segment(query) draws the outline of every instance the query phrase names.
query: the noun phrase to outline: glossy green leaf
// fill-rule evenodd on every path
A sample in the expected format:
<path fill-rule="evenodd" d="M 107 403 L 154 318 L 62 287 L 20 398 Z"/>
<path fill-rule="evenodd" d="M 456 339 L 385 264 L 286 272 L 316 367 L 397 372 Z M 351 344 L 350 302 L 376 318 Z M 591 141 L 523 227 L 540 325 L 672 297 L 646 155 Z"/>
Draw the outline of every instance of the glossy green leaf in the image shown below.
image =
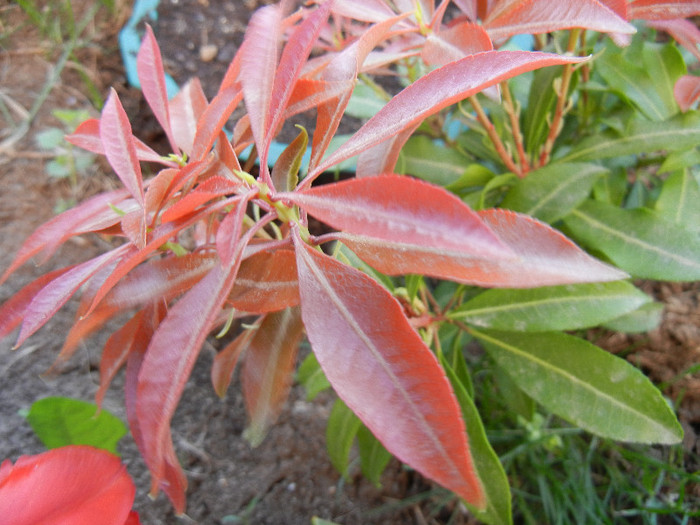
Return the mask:
<path fill-rule="evenodd" d="M 397 172 L 410 174 L 432 183 L 443 187 L 458 181 L 467 167 L 468 159 L 454 149 L 437 144 L 427 136 L 420 135 L 410 138 L 402 149 L 397 165 Z"/>
<path fill-rule="evenodd" d="M 310 401 L 314 399 L 319 393 L 331 387 L 316 358 L 315 354 L 309 353 L 297 370 L 297 380 L 306 390 L 306 399 Z"/>
<path fill-rule="evenodd" d="M 666 120 L 679 112 L 673 93 L 673 87 L 677 79 L 685 73 L 685 66 L 681 55 L 673 45 L 659 46 L 649 43 L 645 43 L 640 57 L 630 52 L 610 45 L 605 53 L 595 64 L 595 71 L 603 77 L 610 87 L 632 103 L 648 118 L 658 122 Z"/>
<path fill-rule="evenodd" d="M 474 453 L 474 460 L 476 472 L 484 490 L 486 506 L 481 511 L 468 504 L 470 510 L 479 521 L 491 525 L 505 525 L 512 524 L 510 487 L 504 470 L 496 454 L 488 441 L 482 421 L 477 408 L 464 386 L 448 363 L 442 358 L 441 363 L 451 383 L 460 406 L 467 430 L 470 446 Z"/>
<path fill-rule="evenodd" d="M 341 399 L 337 399 L 334 404 L 327 423 L 326 434 L 326 442 L 328 455 L 331 462 L 338 472 L 347 478 L 348 476 L 348 466 L 350 450 L 359 429 L 362 424 L 360 420 Z"/>
<path fill-rule="evenodd" d="M 641 333 L 650 331 L 658 327 L 661 321 L 664 308 L 663 303 L 653 302 L 649 302 L 636 310 L 605 323 L 602 326 L 613 331 L 625 333 Z"/>
<path fill-rule="evenodd" d="M 553 413 L 588 431 L 603 437 L 627 442 L 673 444 L 682 440 L 683 431 L 672 410 L 659 391 L 642 372 L 629 363 L 581 339 L 562 333 L 531 334 L 472 330 L 473 335 L 483 342 L 488 353 L 526 393 Z"/>
<path fill-rule="evenodd" d="M 700 142 L 700 111 L 689 111 L 662 122 L 654 122 L 646 120 L 636 120 L 632 122 L 624 135 L 609 131 L 597 134 L 578 143 L 561 161 L 570 162 L 579 162 L 627 155 L 647 153 L 659 150 L 679 151 L 693 147 Z"/>
<path fill-rule="evenodd" d="M 663 184 L 661 192 L 655 206 L 656 211 L 667 220 L 691 230 L 697 231 L 700 227 L 700 186 L 695 177 L 686 169 L 671 174 Z"/>
<path fill-rule="evenodd" d="M 119 418 L 104 410 L 97 413 L 98 407 L 94 404 L 78 400 L 62 397 L 48 397 L 33 403 L 27 415 L 27 419 L 32 428 L 45 446 L 50 449 L 71 445 L 88 445 L 117 454 L 116 449 L 117 442 L 127 433 L 126 426 Z"/>
<path fill-rule="evenodd" d="M 390 461 L 392 456 L 366 426 L 361 425 L 357 433 L 358 451 L 359 449 L 361 468 L 363 475 L 377 487 L 381 487 L 380 480 L 381 475 Z"/>
<path fill-rule="evenodd" d="M 472 325 L 499 330 L 538 332 L 560 330 L 571 330 L 595 326 L 630 312 L 649 301 L 649 297 L 624 280 L 602 283 L 593 283 L 565 285 L 530 289 L 490 289 L 473 298 L 449 314 L 451 318 L 460 320 Z"/>
<path fill-rule="evenodd" d="M 603 253 L 619 267 L 636 277 L 672 281 L 691 281 L 700 279 L 700 240 L 696 233 L 679 228 L 676 224 L 662 219 L 658 214 L 646 209 L 624 210 L 608 204 L 593 201 L 587 201 L 564 219 L 565 224 L 573 237 L 587 246 Z"/>
<path fill-rule="evenodd" d="M 555 163 L 529 173 L 527 177 L 518 181 L 511 189 L 500 206 L 527 214 L 550 224 L 560 219 L 581 203 L 590 193 L 593 185 L 600 176 L 607 173 L 607 169 L 599 165 L 582 163 Z"/>

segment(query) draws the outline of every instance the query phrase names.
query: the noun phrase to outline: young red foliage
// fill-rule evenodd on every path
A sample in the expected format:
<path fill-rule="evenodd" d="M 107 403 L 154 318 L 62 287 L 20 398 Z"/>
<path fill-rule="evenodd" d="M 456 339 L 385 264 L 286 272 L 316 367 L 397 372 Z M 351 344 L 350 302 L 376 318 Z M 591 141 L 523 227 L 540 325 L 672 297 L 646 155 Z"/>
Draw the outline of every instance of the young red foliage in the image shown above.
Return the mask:
<path fill-rule="evenodd" d="M 336 392 L 392 454 L 427 476 L 453 491 L 477 507 L 482 507 L 484 500 L 480 483 L 475 474 L 459 407 L 449 383 L 437 360 L 410 325 L 399 302 L 370 277 L 315 250 L 303 242 L 297 233 L 294 237 L 299 275 L 302 315 L 306 332 L 318 361 Z"/>
<path fill-rule="evenodd" d="M 455 2 L 472 22 L 478 17 L 491 22 L 481 27 L 459 20 L 454 27 L 474 32 L 465 36 L 441 24 L 447 3 L 373 0 L 337 0 L 286 17 L 286 5 L 262 8 L 256 15 L 214 98 L 209 103 L 195 80 L 170 102 L 166 97 L 160 53 L 149 29 L 137 61 L 144 94 L 174 149 L 172 157 L 161 157 L 134 137 L 116 93 L 111 92 L 100 119 L 85 122 L 70 139 L 76 144 L 106 156 L 127 189 L 98 196 L 48 222 L 25 242 L 3 279 L 36 254 L 46 259 L 69 237 L 90 232 L 108 232 L 124 243 L 109 253 L 35 281 L 2 307 L 11 320 L 0 322 L 0 335 L 9 332 L 22 320 L 20 343 L 42 325 L 76 291 L 86 284 L 77 322 L 61 355 L 67 356 L 78 341 L 118 313 L 134 309 L 131 319 L 108 340 L 102 359 L 99 401 L 117 371 L 126 363 L 125 402 L 130 430 L 151 472 L 153 494 L 163 488 L 178 512 L 184 512 L 187 481 L 176 458 L 169 424 L 205 338 L 229 320 L 251 313 L 260 317 L 218 354 L 211 372 L 216 393 L 224 395 L 240 356 L 246 356 L 241 378 L 250 416 L 249 439 L 257 443 L 275 418 L 287 394 L 298 342 L 304 329 L 331 385 L 382 443 L 400 459 L 478 507 L 485 503 L 455 396 L 435 356 L 410 323 L 405 310 L 390 292 L 365 274 L 320 252 L 318 243 L 339 239 L 378 271 L 392 275 L 415 273 L 477 285 L 519 287 L 619 279 L 626 275 L 595 260 L 552 228 L 526 216 L 494 210 L 476 213 L 455 196 L 436 186 L 391 173 L 400 148 L 426 117 L 515 75 L 545 66 L 575 64 L 585 59 L 551 54 L 492 50 L 492 38 L 526 27 L 546 31 L 581 24 L 608 30 L 629 31 L 614 5 L 609 9 L 594 0 L 562 3 L 548 13 L 541 2 Z M 402 91 L 335 152 L 323 161 L 360 73 L 421 52 L 435 69 Z M 294 188 L 305 136 L 279 165 L 274 187 L 266 159 L 271 142 L 287 119 L 308 108 L 317 110 L 309 174 Z M 378 23 L 368 26 L 352 23 L 338 42 L 353 42 L 328 56 L 309 59 L 313 46 L 336 31 L 327 21 L 330 13 Z M 358 179 L 315 188 L 310 185 L 325 170 L 359 154 Z M 257 177 L 243 171 L 235 153 L 254 143 L 261 166 Z M 338 231 L 317 239 L 309 233 L 309 214 Z M 166 169 L 143 182 L 139 160 L 159 161 Z M 223 127 L 242 101 L 248 112 L 237 122 L 231 142 Z"/>
<path fill-rule="evenodd" d="M 246 406 L 250 421 L 244 435 L 252 446 L 258 446 L 263 441 L 268 429 L 274 422 L 281 411 L 292 385 L 292 377 L 295 369 L 297 349 L 302 336 L 304 326 L 302 322 L 299 308 L 294 307 L 267 314 L 255 330 L 255 334 L 247 346 L 241 373 L 241 380 Z"/>
<path fill-rule="evenodd" d="M 15 525 L 93 525 L 97 523 L 108 525 L 140 524 L 137 514 L 131 511 L 135 493 L 135 486 L 119 458 L 107 452 L 87 446 L 69 446 L 54 449 L 34 456 L 22 456 L 13 464 L 7 459 L 0 464 L 0 516 L 3 523 Z"/>

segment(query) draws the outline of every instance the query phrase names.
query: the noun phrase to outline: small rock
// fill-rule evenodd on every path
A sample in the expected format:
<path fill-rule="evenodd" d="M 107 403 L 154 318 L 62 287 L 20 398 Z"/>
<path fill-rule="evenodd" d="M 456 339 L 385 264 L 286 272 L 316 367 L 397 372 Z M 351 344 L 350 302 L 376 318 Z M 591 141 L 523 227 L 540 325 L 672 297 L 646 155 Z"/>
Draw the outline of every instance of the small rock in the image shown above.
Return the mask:
<path fill-rule="evenodd" d="M 215 58 L 218 53 L 218 46 L 211 44 L 200 47 L 199 53 L 200 59 L 204 62 L 210 62 Z"/>

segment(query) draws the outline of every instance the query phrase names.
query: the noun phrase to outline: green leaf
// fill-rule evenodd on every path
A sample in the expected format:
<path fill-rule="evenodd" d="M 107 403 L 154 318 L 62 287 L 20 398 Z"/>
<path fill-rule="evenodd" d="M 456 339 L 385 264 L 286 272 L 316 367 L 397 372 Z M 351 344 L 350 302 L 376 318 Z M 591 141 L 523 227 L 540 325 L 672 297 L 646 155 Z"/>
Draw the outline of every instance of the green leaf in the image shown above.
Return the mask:
<path fill-rule="evenodd" d="M 52 150 L 64 144 L 64 140 L 65 132 L 57 128 L 51 127 L 39 132 L 35 136 L 35 142 L 40 149 L 47 150 Z"/>
<path fill-rule="evenodd" d="M 650 331 L 656 328 L 660 324 L 664 307 L 663 303 L 654 302 L 650 302 L 629 313 L 605 323 L 602 326 L 611 330 L 624 333 L 641 333 Z"/>
<path fill-rule="evenodd" d="M 695 166 L 700 166 L 700 149 L 696 148 L 692 148 L 685 151 L 671 152 L 658 169 L 659 173 L 667 173 Z"/>
<path fill-rule="evenodd" d="M 495 383 L 507 407 L 517 416 L 521 417 L 528 422 L 532 421 L 535 415 L 536 405 L 533 399 L 522 390 L 510 377 L 507 372 L 500 367 L 496 366 L 493 371 L 493 375 Z"/>
<path fill-rule="evenodd" d="M 390 461 L 392 456 L 366 426 L 361 425 L 357 433 L 357 438 L 362 472 L 365 477 L 377 487 L 381 486 L 380 479 L 381 475 Z"/>
<path fill-rule="evenodd" d="M 536 332 L 560 330 L 571 330 L 595 326 L 630 312 L 650 301 L 649 297 L 629 283 L 624 281 L 565 285 L 528 289 L 490 289 L 478 295 L 448 314 L 450 318 L 457 319 L 476 326 L 500 330 Z"/>
<path fill-rule="evenodd" d="M 472 399 L 469 395 L 453 370 L 443 358 L 441 363 L 452 386 L 461 409 L 469 440 L 469 447 L 473 454 L 475 470 L 483 488 L 486 505 L 482 511 L 468 504 L 469 509 L 477 519 L 486 524 L 493 525 L 508 525 L 512 524 L 510 487 L 504 470 L 496 454 L 488 441 L 479 413 Z"/>
<path fill-rule="evenodd" d="M 331 387 L 316 358 L 315 354 L 309 353 L 298 368 L 297 377 L 298 382 L 306 389 L 307 395 L 307 400 L 312 400 L 321 392 Z"/>
<path fill-rule="evenodd" d="M 533 80 L 530 90 L 527 107 L 523 115 L 523 131 L 524 142 L 530 155 L 537 155 L 545 141 L 549 130 L 550 115 L 553 111 L 557 95 L 553 88 L 554 82 L 562 73 L 562 67 L 556 66 L 541 69 L 534 71 Z"/>
<path fill-rule="evenodd" d="M 593 198 L 598 201 L 604 202 L 621 207 L 628 190 L 627 170 L 624 168 L 616 168 L 607 176 L 598 178 L 595 183 L 593 189 Z"/>
<path fill-rule="evenodd" d="M 105 410 L 97 414 L 97 405 L 83 401 L 62 397 L 48 397 L 33 403 L 27 415 L 27 419 L 32 428 L 44 445 L 50 449 L 71 445 L 88 445 L 109 451 L 117 455 L 116 446 L 118 442 L 127 432 L 127 428 L 121 420 Z"/>
<path fill-rule="evenodd" d="M 478 164 L 470 164 L 464 171 L 460 178 L 447 186 L 446 189 L 462 197 L 485 186 L 495 175 L 492 171 Z"/>
<path fill-rule="evenodd" d="M 666 220 L 681 225 L 690 230 L 697 231 L 700 227 L 700 186 L 689 170 L 685 169 L 671 174 L 663 184 L 661 192 L 655 206 L 656 211 Z"/>
<path fill-rule="evenodd" d="M 308 142 L 308 133 L 302 126 L 296 126 L 301 130 L 297 136 L 284 150 L 278 158 L 273 167 L 271 177 L 277 191 L 292 191 L 297 185 L 299 178 L 298 176 L 304 154 L 306 153 Z"/>
<path fill-rule="evenodd" d="M 395 286 L 391 278 L 376 270 L 361 259 L 343 243 L 337 241 L 334 251 L 334 257 L 344 263 L 365 273 L 374 279 L 388 290 L 393 291 Z"/>
<path fill-rule="evenodd" d="M 68 178 L 71 174 L 71 170 L 67 163 L 68 159 L 64 156 L 60 156 L 55 159 L 48 162 L 45 166 L 46 174 L 53 178 Z"/>
<path fill-rule="evenodd" d="M 673 45 L 661 46 L 645 43 L 641 56 L 643 64 L 632 60 L 638 57 L 629 57 L 627 51 L 610 45 L 603 56 L 595 62 L 595 69 L 619 95 L 633 104 L 648 118 L 658 122 L 663 121 L 678 113 L 678 106 L 673 95 L 673 87 L 676 81 L 685 71 L 685 65 L 679 51 Z"/>
<path fill-rule="evenodd" d="M 404 277 L 406 289 L 409 301 L 412 304 L 416 298 L 419 291 L 424 284 L 424 280 L 423 275 L 409 274 Z"/>
<path fill-rule="evenodd" d="M 692 281 L 700 279 L 700 239 L 696 233 L 680 228 L 676 224 L 666 221 L 653 212 L 647 209 L 624 210 L 611 205 L 590 200 L 585 202 L 564 219 L 564 223 L 574 238 L 589 247 L 603 253 L 619 267 L 636 277 L 672 281 Z"/>
<path fill-rule="evenodd" d="M 503 188 L 511 186 L 520 179 L 514 173 L 505 173 L 492 178 L 485 186 L 481 193 L 476 209 L 480 210 L 492 207 L 495 205 L 492 193 L 494 193 Z"/>
<path fill-rule="evenodd" d="M 672 410 L 659 391 L 642 372 L 627 362 L 581 339 L 562 333 L 548 333 L 534 334 L 472 330 L 473 335 L 482 341 L 487 351 L 497 364 L 508 372 L 516 384 L 548 410 L 568 421 L 602 437 L 629 442 L 671 444 L 681 442 L 683 431 Z"/>
<path fill-rule="evenodd" d="M 419 135 L 409 139 L 402 149 L 397 165 L 401 168 L 396 172 L 410 174 L 432 183 L 443 187 L 458 181 L 467 167 L 469 160 L 454 149 L 438 144 L 427 136 Z"/>
<path fill-rule="evenodd" d="M 352 412 L 342 400 L 337 399 L 334 404 L 329 417 L 326 430 L 326 437 L 327 451 L 332 464 L 341 475 L 346 478 L 348 477 L 348 466 L 350 450 L 359 429 L 362 424 L 358 417 Z"/>
<path fill-rule="evenodd" d="M 368 119 L 372 117 L 389 101 L 379 94 L 376 89 L 361 81 L 356 84 L 344 114 L 361 119 Z"/>
<path fill-rule="evenodd" d="M 602 175 L 608 172 L 606 168 L 594 164 L 578 163 L 555 163 L 540 169 L 530 172 L 527 177 L 518 181 L 508 193 L 500 206 L 530 215 L 550 224 L 560 219 L 581 203 L 590 193 L 594 183 Z"/>
<path fill-rule="evenodd" d="M 314 525 L 340 525 L 338 523 L 320 518 L 319 518 L 315 516 L 311 518 L 311 524 Z"/>
<path fill-rule="evenodd" d="M 565 162 L 579 162 L 627 155 L 648 153 L 660 150 L 679 151 L 693 147 L 700 143 L 700 113 L 696 111 L 689 111 L 662 122 L 654 122 L 643 120 L 633 120 L 626 133 L 622 136 L 612 131 L 607 131 L 585 139 L 579 143 L 560 161 Z"/>

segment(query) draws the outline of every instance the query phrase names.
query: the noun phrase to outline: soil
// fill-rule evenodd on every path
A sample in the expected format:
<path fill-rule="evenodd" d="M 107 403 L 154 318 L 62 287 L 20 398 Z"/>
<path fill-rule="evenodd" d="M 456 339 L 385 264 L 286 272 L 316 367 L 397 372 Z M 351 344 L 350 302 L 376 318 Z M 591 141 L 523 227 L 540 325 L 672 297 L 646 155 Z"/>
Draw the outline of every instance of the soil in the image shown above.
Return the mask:
<path fill-rule="evenodd" d="M 120 453 L 137 485 L 136 507 L 144 524 L 203 523 L 308 524 L 313 515 L 345 524 L 405 524 L 444 523 L 445 516 L 427 516 L 425 503 L 398 503 L 435 487 L 392 460 L 378 489 L 356 474 L 343 481 L 325 455 L 325 423 L 334 398 L 327 392 L 312 402 L 306 401 L 302 387 L 294 387 L 289 403 L 265 441 L 253 450 L 241 436 L 246 420 L 240 391 L 234 384 L 224 402 L 218 399 L 210 386 L 209 371 L 215 348 L 207 343 L 184 394 L 172 425 L 175 445 L 189 481 L 187 516 L 176 519 L 164 495 L 151 502 L 146 496 L 151 480 L 130 436 L 122 439 Z M 39 131 L 59 124 L 51 110 L 91 108 L 77 67 L 67 67 L 56 81 L 25 134 L 17 126 L 39 98 L 61 50 L 26 19 L 18 5 L 0 5 L 0 96 L 12 117 L 0 112 L 0 169 L 2 173 L 0 199 L 0 272 L 8 267 L 18 247 L 33 229 L 53 216 L 53 208 L 60 199 L 83 198 L 118 185 L 107 166 L 99 162 L 90 176 L 80 178 L 77 187 L 46 176 L 45 164 L 51 157 L 36 147 L 35 136 Z M 16 351 L 11 337 L 0 342 L 0 460 L 45 450 L 19 412 L 41 397 L 61 395 L 90 401 L 97 389 L 97 365 L 103 344 L 118 322 L 84 343 L 77 355 L 55 376 L 43 375 L 53 362 L 74 319 L 75 305 L 70 302 L 36 335 Z M 700 285 L 643 283 L 641 287 L 666 304 L 662 326 L 649 334 L 630 336 L 595 331 L 596 342 L 638 364 L 654 381 L 667 383 L 666 393 L 678 403 L 680 416 L 686 429 L 686 449 L 700 454 L 700 374 L 684 373 L 700 360 Z M 223 2 L 216 0 L 161 0 L 160 16 L 154 27 L 168 68 L 180 85 L 192 74 L 202 78 L 206 93 L 211 97 L 242 38 L 247 19 L 261 1 Z M 129 13 L 123 8 L 114 16 L 101 16 L 87 30 L 91 44 L 78 49 L 77 58 L 103 97 L 114 85 L 139 135 L 153 145 L 163 138 L 137 90 L 127 86 L 117 46 L 117 33 Z M 105 241 L 94 235 L 67 243 L 51 260 L 39 267 L 25 265 L 0 288 L 0 304 L 27 283 L 48 270 L 84 260 L 105 249 Z M 108 393 L 104 408 L 125 419 L 119 377 Z M 217 46 L 212 59 L 203 62 L 200 52 L 203 45 Z M 73 1 L 75 14 L 83 12 L 90 1 Z M 455 523 L 468 523 L 466 514 L 459 512 Z M 442 509 L 448 518 L 453 508 Z"/>

